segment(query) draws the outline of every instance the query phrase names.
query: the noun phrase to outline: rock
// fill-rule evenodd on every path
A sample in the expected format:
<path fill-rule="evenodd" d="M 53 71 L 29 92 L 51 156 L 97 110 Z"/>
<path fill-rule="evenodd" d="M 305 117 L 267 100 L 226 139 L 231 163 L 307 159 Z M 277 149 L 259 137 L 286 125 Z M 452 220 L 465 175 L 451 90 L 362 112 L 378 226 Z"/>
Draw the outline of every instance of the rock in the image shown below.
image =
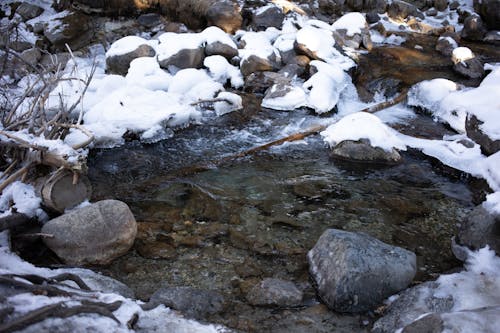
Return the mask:
<path fill-rule="evenodd" d="M 460 333 L 477 332 L 494 332 L 489 328 L 498 327 L 500 324 L 500 306 L 491 306 L 477 309 L 445 313 L 438 313 L 428 314 L 408 325 L 404 327 L 401 333 L 442 333 L 445 327 L 448 332 Z"/>
<path fill-rule="evenodd" d="M 144 14 L 140 15 L 137 19 L 137 22 L 142 26 L 146 27 L 147 28 L 152 28 L 161 24 L 162 22 L 162 18 L 159 14 L 155 13 L 146 13 L 148 14 Z"/>
<path fill-rule="evenodd" d="M 134 298 L 135 296 L 133 290 L 123 283 L 110 277 L 99 274 L 87 269 L 75 268 L 71 268 L 69 269 L 64 269 L 64 271 L 78 276 L 89 286 L 91 290 L 98 291 L 105 293 L 115 293 L 123 296 L 129 298 Z"/>
<path fill-rule="evenodd" d="M 460 3 L 459 2 L 455 0 L 456 1 L 452 1 L 449 5 L 449 9 L 452 10 L 456 10 L 460 5 Z"/>
<path fill-rule="evenodd" d="M 43 13 L 44 9 L 41 7 L 25 2 L 23 2 L 17 7 L 16 12 L 18 14 L 22 17 L 24 21 L 26 21 L 34 18 L 37 17 Z"/>
<path fill-rule="evenodd" d="M 480 16 L 475 14 L 473 14 L 466 18 L 464 22 L 464 26 L 461 32 L 461 37 L 465 39 L 476 41 L 481 41 L 485 35 L 487 31 Z"/>
<path fill-rule="evenodd" d="M 39 62 L 42 56 L 41 51 L 37 48 L 32 48 L 23 51 L 20 56 L 25 62 L 32 66 L 36 66 Z"/>
<path fill-rule="evenodd" d="M 205 55 L 208 56 L 216 55 L 220 55 L 224 57 L 229 60 L 230 60 L 235 57 L 238 56 L 238 50 L 235 48 L 229 45 L 216 41 L 214 42 L 210 43 L 205 46 Z"/>
<path fill-rule="evenodd" d="M 61 258 L 65 263 L 73 265 L 107 265 L 116 258 L 126 253 L 132 247 L 137 231 L 137 226 L 133 214 L 125 203 L 115 200 L 103 200 L 85 207 L 72 211 L 49 221 L 42 227 L 42 233 L 55 235 L 52 238 L 44 238 L 45 244 Z"/>
<path fill-rule="evenodd" d="M 366 13 L 366 20 L 368 24 L 372 24 L 378 22 L 380 19 L 380 17 L 378 13 L 373 11 L 369 11 L 371 12 Z"/>
<path fill-rule="evenodd" d="M 496 0 L 474 0 L 473 2 L 475 11 L 480 14 L 489 30 L 500 30 L 500 1 Z"/>
<path fill-rule="evenodd" d="M 387 151 L 379 147 L 372 147 L 367 139 L 362 139 L 359 141 L 346 140 L 336 145 L 331 151 L 331 156 L 337 159 L 356 162 L 361 162 L 379 164 L 388 164 L 390 165 L 399 163 L 402 159 L 400 154 L 394 149 Z"/>
<path fill-rule="evenodd" d="M 267 71 L 273 71 L 274 67 L 272 62 L 268 59 L 261 58 L 255 55 L 252 55 L 247 58 L 243 60 L 240 66 L 240 69 L 244 77 L 246 77 L 252 73 Z"/>
<path fill-rule="evenodd" d="M 250 304 L 258 306 L 267 306 L 290 307 L 301 305 L 303 294 L 292 282 L 273 278 L 266 278 L 252 288 L 249 292 L 246 297 Z"/>
<path fill-rule="evenodd" d="M 285 16 L 283 12 L 279 7 L 275 6 L 271 6 L 264 9 L 255 11 L 252 16 L 252 27 L 257 31 L 261 30 L 265 30 L 269 27 L 273 27 L 279 29 L 281 29 Z"/>
<path fill-rule="evenodd" d="M 177 256 L 177 252 L 175 248 L 171 245 L 166 243 L 160 242 L 149 241 L 149 242 L 138 241 L 135 246 L 135 248 L 140 256 L 144 258 L 151 259 L 175 259 Z"/>
<path fill-rule="evenodd" d="M 435 49 L 439 52 L 445 56 L 451 56 L 454 49 L 458 47 L 458 45 L 456 41 L 451 37 L 447 36 L 447 37 L 443 36 L 439 37 L 436 43 Z"/>
<path fill-rule="evenodd" d="M 482 78 L 485 74 L 483 65 L 480 60 L 476 56 L 474 58 L 459 62 L 453 65 L 453 70 L 458 73 L 468 78 L 475 79 Z"/>
<path fill-rule="evenodd" d="M 387 12 L 388 16 L 394 19 L 402 20 L 410 16 L 416 17 L 424 19 L 424 16 L 415 5 L 409 3 L 404 1 L 399 0 L 395 0 L 388 5 Z"/>
<path fill-rule="evenodd" d="M 54 54 L 44 53 L 39 63 L 43 66 L 50 69 L 59 66 L 62 68 L 64 68 L 71 57 L 71 55 L 67 52 L 62 52 Z"/>
<path fill-rule="evenodd" d="M 468 115 L 466 120 L 466 124 L 465 124 L 467 136 L 480 145 L 482 152 L 486 155 L 491 155 L 499 151 L 500 151 L 500 140 L 492 140 L 489 136 L 482 132 L 480 126 L 484 123 L 474 115 Z"/>
<path fill-rule="evenodd" d="M 335 311 L 344 312 L 361 312 L 369 310 L 380 304 L 384 299 L 407 287 L 412 280 L 416 273 L 416 256 L 412 252 L 386 244 L 363 233 L 355 233 L 332 229 L 328 229 L 323 234 L 308 255 L 309 269 L 311 276 L 315 283 L 318 294 L 328 307 Z"/>
<path fill-rule="evenodd" d="M 92 33 L 90 26 L 89 17 L 79 12 L 72 12 L 66 16 L 57 19 L 51 22 L 51 24 L 46 25 L 44 29 L 44 35 L 52 45 L 55 50 L 66 51 L 66 47 L 65 44 L 68 44 L 72 50 L 76 50 L 84 46 L 89 44 L 89 41 L 92 37 Z"/>
<path fill-rule="evenodd" d="M 459 244 L 467 246 L 475 250 L 482 248 L 487 245 L 499 255 L 500 255 L 500 214 L 494 214 L 489 212 L 482 206 L 477 206 L 467 217 L 464 223 L 459 226 L 456 240 Z"/>
<path fill-rule="evenodd" d="M 500 45 L 500 31 L 489 31 L 485 36 L 483 40 L 485 42 L 490 43 L 496 45 Z"/>
<path fill-rule="evenodd" d="M 206 13 L 206 20 L 208 26 L 215 25 L 223 30 L 228 33 L 233 33 L 240 29 L 243 20 L 241 15 L 237 7 L 230 1 L 217 1 L 211 6 Z"/>
<path fill-rule="evenodd" d="M 434 296 L 434 292 L 439 286 L 437 282 L 430 281 L 421 284 L 401 292 L 398 296 L 389 306 L 386 310 L 384 316 L 375 322 L 373 326 L 372 333 L 392 333 L 401 328 L 411 323 L 423 314 L 436 312 L 437 313 L 450 311 L 454 305 L 454 300 L 450 297 L 439 298 Z"/>
<path fill-rule="evenodd" d="M 151 297 L 146 306 L 149 310 L 161 304 L 179 311 L 189 318 L 200 320 L 206 319 L 210 315 L 216 314 L 222 312 L 226 306 L 225 301 L 223 296 L 217 292 L 196 289 L 189 287 L 182 286 L 178 287 L 168 287 L 157 290 Z"/>
<path fill-rule="evenodd" d="M 205 57 L 205 51 L 203 47 L 200 47 L 195 49 L 183 49 L 169 57 L 161 60 L 160 59 L 159 63 L 162 68 L 167 68 L 170 66 L 174 66 L 180 69 L 193 68 L 203 68 L 203 61 Z"/>
<path fill-rule="evenodd" d="M 434 0 L 434 7 L 439 11 L 445 11 L 447 9 L 448 5 L 448 0 Z"/>
<path fill-rule="evenodd" d="M 109 74 L 127 75 L 128 70 L 131 62 L 135 59 L 141 57 L 151 57 L 155 56 L 156 52 L 151 46 L 146 44 L 141 44 L 136 49 L 127 53 L 116 55 L 111 56 L 106 58 L 106 69 Z"/>
<path fill-rule="evenodd" d="M 427 16 L 436 16 L 438 13 L 437 9 L 433 8 L 428 9 L 426 12 L 425 12 Z"/>

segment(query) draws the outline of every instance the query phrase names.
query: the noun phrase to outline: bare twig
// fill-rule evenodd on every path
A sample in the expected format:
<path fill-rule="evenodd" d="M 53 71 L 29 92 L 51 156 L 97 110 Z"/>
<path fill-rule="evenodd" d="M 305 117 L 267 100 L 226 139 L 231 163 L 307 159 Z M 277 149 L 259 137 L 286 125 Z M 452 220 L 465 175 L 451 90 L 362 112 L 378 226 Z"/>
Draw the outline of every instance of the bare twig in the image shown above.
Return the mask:
<path fill-rule="evenodd" d="M 400 94 L 393 98 L 386 101 L 369 107 L 362 110 L 360 111 L 363 112 L 374 113 L 390 107 L 396 105 L 400 103 L 406 98 L 408 93 L 408 89 L 404 89 Z"/>
<path fill-rule="evenodd" d="M 76 150 L 85 147 L 91 143 L 94 139 L 94 135 L 87 129 L 81 125 L 75 124 L 55 123 L 57 126 L 65 128 L 74 128 L 79 130 L 83 133 L 89 138 L 83 142 L 72 146 L 73 149 Z"/>
<path fill-rule="evenodd" d="M 27 173 L 32 164 L 31 161 L 24 166 L 18 170 L 10 176 L 4 181 L 0 184 L 0 192 L 1 192 L 9 185 L 15 181 L 20 178 L 26 173 Z"/>

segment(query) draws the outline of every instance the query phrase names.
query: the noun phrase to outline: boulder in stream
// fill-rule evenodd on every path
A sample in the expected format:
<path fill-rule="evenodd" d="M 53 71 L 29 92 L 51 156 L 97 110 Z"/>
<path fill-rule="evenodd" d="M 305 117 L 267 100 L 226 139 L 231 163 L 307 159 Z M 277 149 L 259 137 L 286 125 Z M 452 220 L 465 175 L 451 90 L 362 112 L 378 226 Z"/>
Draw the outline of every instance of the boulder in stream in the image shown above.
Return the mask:
<path fill-rule="evenodd" d="M 481 248 L 487 245 L 499 255 L 500 255 L 500 214 L 493 214 L 489 212 L 482 206 L 478 206 L 470 212 L 465 221 L 459 228 L 457 236 L 457 242 L 462 245 L 465 245 L 476 250 Z"/>
<path fill-rule="evenodd" d="M 359 162 L 377 164 L 383 164 L 392 165 L 401 162 L 402 158 L 398 151 L 393 148 L 390 152 L 379 147 L 373 147 L 367 139 L 362 139 L 358 141 L 347 140 L 341 142 L 332 148 L 331 153 L 330 152 L 332 158 L 351 162 Z"/>
<path fill-rule="evenodd" d="M 334 229 L 327 229 L 313 248 L 308 254 L 309 270 L 316 287 L 318 294 L 328 307 L 339 312 L 361 312 L 369 310 L 381 303 L 385 298 L 407 287 L 412 280 L 416 273 L 416 258 L 415 254 L 404 249 L 386 244 L 364 233 L 355 233 Z"/>
<path fill-rule="evenodd" d="M 135 219 L 128 206 L 123 202 L 115 200 L 103 200 L 85 207 L 74 210 L 49 221 L 42 227 L 42 233 L 49 234 L 54 236 L 44 238 L 45 244 L 61 258 L 65 263 L 73 265 L 106 265 L 129 250 L 133 244 L 137 233 L 137 227 Z"/>
<path fill-rule="evenodd" d="M 482 131 L 481 126 L 484 123 L 475 116 L 476 115 L 469 114 L 466 119 L 466 123 L 465 125 L 467 136 L 473 140 L 481 146 L 481 149 L 484 154 L 489 155 L 495 154 L 496 152 L 500 151 L 500 140 L 493 140 L 486 134 Z"/>
<path fill-rule="evenodd" d="M 291 307 L 301 305 L 303 294 L 292 282 L 274 278 L 266 278 L 254 286 L 249 292 L 246 297 L 249 303 L 253 305 L 261 306 Z"/>

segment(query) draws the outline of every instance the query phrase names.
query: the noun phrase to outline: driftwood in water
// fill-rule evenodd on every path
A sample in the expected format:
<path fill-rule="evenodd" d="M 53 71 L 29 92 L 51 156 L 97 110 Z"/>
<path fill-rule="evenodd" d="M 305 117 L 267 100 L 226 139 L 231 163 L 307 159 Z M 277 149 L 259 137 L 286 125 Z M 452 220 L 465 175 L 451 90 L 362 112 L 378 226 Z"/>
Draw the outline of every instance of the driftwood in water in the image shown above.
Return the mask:
<path fill-rule="evenodd" d="M 135 14 L 143 12 L 158 12 L 168 17 L 169 19 L 181 22 L 193 29 L 200 29 L 210 25 L 215 25 L 221 28 L 227 32 L 233 33 L 241 27 L 242 19 L 241 15 L 237 7 L 230 0 L 66 0 L 65 3 L 70 5 L 89 14 L 93 14 L 98 13 L 106 15 L 122 15 Z"/>

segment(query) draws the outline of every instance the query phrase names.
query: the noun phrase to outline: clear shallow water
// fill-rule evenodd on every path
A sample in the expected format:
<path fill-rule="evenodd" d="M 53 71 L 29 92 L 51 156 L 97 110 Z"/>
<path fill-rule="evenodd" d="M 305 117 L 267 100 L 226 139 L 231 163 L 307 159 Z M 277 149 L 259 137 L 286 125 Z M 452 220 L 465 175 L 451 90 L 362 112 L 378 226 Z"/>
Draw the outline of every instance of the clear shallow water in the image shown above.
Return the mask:
<path fill-rule="evenodd" d="M 363 316 L 341 316 L 325 309 L 318 302 L 308 277 L 306 254 L 326 228 L 335 228 L 365 232 L 385 242 L 404 247 L 417 253 L 419 272 L 415 280 L 424 280 L 457 266 L 450 249 L 450 239 L 456 226 L 471 207 L 471 195 L 466 185 L 436 173 L 430 162 L 415 152 L 403 153 L 404 163 L 391 167 L 372 167 L 335 162 L 329 158 L 329 151 L 317 135 L 299 144 L 290 144 L 194 173 L 192 166 L 210 166 L 209 162 L 280 137 L 287 125 L 299 123 L 305 129 L 315 118 L 305 113 L 263 112 L 243 121 L 235 114 L 208 125 L 181 130 L 171 139 L 150 146 L 131 143 L 118 149 L 93 151 L 89 173 L 94 189 L 94 199 L 115 198 L 129 203 L 139 223 L 139 235 L 133 250 L 102 271 L 128 284 L 141 299 L 147 300 L 154 291 L 163 286 L 186 286 L 220 291 L 228 303 L 227 311 L 207 319 L 246 331 L 347 332 L 366 330 Z M 252 307 L 246 303 L 245 295 L 252 286 L 264 277 L 277 277 L 295 282 L 306 293 L 302 308 L 281 310 Z"/>

